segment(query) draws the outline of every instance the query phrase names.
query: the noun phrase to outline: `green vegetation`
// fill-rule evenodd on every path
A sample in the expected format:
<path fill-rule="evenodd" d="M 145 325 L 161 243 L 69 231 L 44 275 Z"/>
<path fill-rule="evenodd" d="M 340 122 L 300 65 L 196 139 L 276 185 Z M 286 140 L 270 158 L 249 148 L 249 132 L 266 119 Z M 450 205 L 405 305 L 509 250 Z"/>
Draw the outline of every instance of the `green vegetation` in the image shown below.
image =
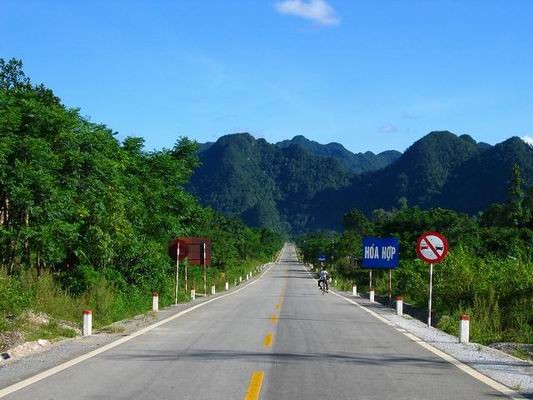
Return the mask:
<path fill-rule="evenodd" d="M 363 290 L 368 290 L 368 271 L 349 264 L 361 265 L 361 238 L 366 235 L 387 237 L 392 236 L 400 238 L 400 265 L 393 273 L 393 295 L 403 295 L 406 301 L 425 310 L 427 303 L 428 265 L 417 259 L 415 252 L 416 238 L 425 231 L 435 230 L 444 234 L 448 239 L 451 249 L 447 258 L 435 267 L 433 308 L 439 318 L 439 327 L 453 334 L 457 334 L 459 316 L 464 313 L 471 314 L 471 340 L 483 343 L 507 341 L 533 343 L 533 226 L 533 191 L 531 186 L 526 189 L 518 167 L 513 167 L 513 179 L 509 189 L 509 201 L 504 204 L 496 204 L 475 218 L 449 210 L 441 209 L 423 210 L 405 207 L 390 211 L 376 210 L 370 220 L 360 210 L 353 210 L 344 217 L 345 232 L 341 235 L 334 233 L 317 233 L 303 236 L 297 241 L 306 261 L 314 263 L 318 253 L 328 254 L 328 266 L 341 289 L 349 289 L 353 281 Z M 374 271 L 376 293 L 388 295 L 388 273 L 384 271 Z"/>
<path fill-rule="evenodd" d="M 377 154 L 368 151 L 364 153 L 359 153 L 355 154 L 349 151 L 338 143 L 321 144 L 310 140 L 301 135 L 297 135 L 290 140 L 286 140 L 276 143 L 277 147 L 285 148 L 293 145 L 297 145 L 301 147 L 311 154 L 318 156 L 334 158 L 340 162 L 347 170 L 357 174 L 365 172 L 374 171 L 383 168 L 397 160 L 402 154 L 397 151 L 387 151 Z"/>
<path fill-rule="evenodd" d="M 196 194 L 204 205 L 212 207 L 226 215 L 241 217 L 248 225 L 266 227 L 281 232 L 305 232 L 313 222 L 310 218 L 310 206 L 315 195 L 326 189 L 337 189 L 348 185 L 350 173 L 336 159 L 312 155 L 297 144 L 282 148 L 268 143 L 263 139 L 256 140 L 251 135 L 245 133 L 224 136 L 199 154 L 202 164 L 194 173 L 190 185 L 192 192 Z"/>
<path fill-rule="evenodd" d="M 525 182 L 533 186 L 533 148 L 517 137 L 511 138 L 495 146 L 476 142 L 468 135 L 458 136 L 445 131 L 431 133 L 416 142 L 402 154 L 386 152 L 379 155 L 354 155 L 338 144 L 320 145 L 301 136 L 273 145 L 245 134 L 228 135 L 205 147 L 199 155 L 204 164 L 193 175 L 191 187 L 203 203 L 229 215 L 239 216 L 252 226 L 264 226 L 296 234 L 327 229 L 341 231 L 342 216 L 355 207 L 368 215 L 375 209 L 390 209 L 401 203 L 426 209 L 441 207 L 475 215 L 492 204 L 505 202 L 512 168 L 516 163 L 520 168 Z"/>
<path fill-rule="evenodd" d="M 516 348 L 512 353 L 512 355 L 516 357 L 524 360 L 533 361 L 531 354 L 525 350 L 521 348 Z"/>
<path fill-rule="evenodd" d="M 78 110 L 65 107 L 52 91 L 42 85 L 34 86 L 24 74 L 21 61 L 0 59 L 0 332 L 16 328 L 19 317 L 28 309 L 45 313 L 58 320 L 78 321 L 83 308 L 92 308 L 97 327 L 150 309 L 150 292 L 159 291 L 163 305 L 173 301 L 174 263 L 167 255 L 167 244 L 173 237 L 204 235 L 213 238 L 213 263 L 209 270 L 210 282 L 236 276 L 262 262 L 269 260 L 281 246 L 282 238 L 271 231 L 246 227 L 240 221 L 223 217 L 201 206 L 185 187 L 194 169 L 198 166 L 197 145 L 186 138 L 179 139 L 173 148 L 148 152 L 143 149 L 143 139 L 130 137 L 119 143 L 111 129 L 82 117 Z M 198 268 L 190 268 L 193 279 L 199 272 Z M 47 331 L 58 332 L 52 321 Z M 181 301 L 188 300 L 184 293 Z"/>

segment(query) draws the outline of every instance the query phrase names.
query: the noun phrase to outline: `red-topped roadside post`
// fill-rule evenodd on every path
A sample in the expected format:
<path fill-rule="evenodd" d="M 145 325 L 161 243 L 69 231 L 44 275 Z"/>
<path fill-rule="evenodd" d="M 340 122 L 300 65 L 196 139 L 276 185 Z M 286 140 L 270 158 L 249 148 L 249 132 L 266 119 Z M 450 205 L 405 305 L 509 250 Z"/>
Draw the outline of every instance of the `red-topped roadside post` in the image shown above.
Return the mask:
<path fill-rule="evenodd" d="M 403 297 L 399 296 L 397 296 L 395 300 L 396 300 L 396 313 L 398 316 L 402 316 L 403 314 Z"/>
<path fill-rule="evenodd" d="M 460 316 L 459 342 L 462 343 L 469 343 L 469 315 L 464 314 Z"/>
<path fill-rule="evenodd" d="M 92 311 L 90 310 L 84 310 L 83 313 L 83 319 L 82 336 L 88 336 L 92 335 Z"/>
<path fill-rule="evenodd" d="M 158 292 L 154 292 L 156 291 L 152 292 L 152 311 L 154 312 L 158 312 L 159 310 L 159 296 Z"/>

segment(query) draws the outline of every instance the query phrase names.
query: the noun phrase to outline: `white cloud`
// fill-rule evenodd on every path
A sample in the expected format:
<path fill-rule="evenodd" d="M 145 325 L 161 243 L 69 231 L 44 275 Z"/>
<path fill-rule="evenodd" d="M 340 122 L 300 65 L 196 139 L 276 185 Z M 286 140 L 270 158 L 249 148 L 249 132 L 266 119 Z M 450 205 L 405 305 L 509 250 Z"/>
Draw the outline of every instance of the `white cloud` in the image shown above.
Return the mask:
<path fill-rule="evenodd" d="M 283 0 L 276 3 L 274 6 L 279 13 L 296 16 L 314 21 L 322 25 L 337 25 L 340 21 L 339 17 L 336 14 L 334 9 L 328 4 L 326 0 Z"/>
<path fill-rule="evenodd" d="M 532 146 L 533 146 L 533 137 L 528 135 L 526 135 L 521 138 L 524 142 Z"/>
<path fill-rule="evenodd" d="M 379 128 L 379 132 L 382 133 L 394 133 L 398 131 L 397 127 L 389 123 L 385 123 Z"/>

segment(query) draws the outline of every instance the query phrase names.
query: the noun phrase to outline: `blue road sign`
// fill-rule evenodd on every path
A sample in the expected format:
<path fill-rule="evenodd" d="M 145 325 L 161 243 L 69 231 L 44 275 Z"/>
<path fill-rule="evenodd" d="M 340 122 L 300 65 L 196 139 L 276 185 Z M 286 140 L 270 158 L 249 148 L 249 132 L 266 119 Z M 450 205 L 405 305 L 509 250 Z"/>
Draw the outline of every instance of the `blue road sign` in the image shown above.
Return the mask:
<path fill-rule="evenodd" d="M 399 259 L 399 238 L 394 238 L 364 237 L 362 242 L 363 248 L 363 260 L 362 267 L 370 269 L 393 269 L 397 267 Z"/>
<path fill-rule="evenodd" d="M 318 254 L 317 260 L 320 262 L 325 262 L 326 260 L 326 256 L 322 254 L 320 254 L 319 256 Z"/>

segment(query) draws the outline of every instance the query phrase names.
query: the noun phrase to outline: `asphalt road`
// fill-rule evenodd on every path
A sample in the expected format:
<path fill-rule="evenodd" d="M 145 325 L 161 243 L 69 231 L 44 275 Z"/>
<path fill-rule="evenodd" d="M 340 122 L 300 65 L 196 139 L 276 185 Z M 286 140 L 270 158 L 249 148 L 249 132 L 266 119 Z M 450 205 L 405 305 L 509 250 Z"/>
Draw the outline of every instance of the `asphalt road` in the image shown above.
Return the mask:
<path fill-rule="evenodd" d="M 71 400 L 76 399 L 288 399 L 292 400 L 327 399 L 425 399 L 492 399 L 505 397 L 417 344 L 394 329 L 355 306 L 331 294 L 322 295 L 302 265 L 297 262 L 294 247 L 285 246 L 279 263 L 275 265 L 259 280 L 245 289 L 201 307 L 114 348 L 64 370 L 9 395 L 5 399 Z"/>

